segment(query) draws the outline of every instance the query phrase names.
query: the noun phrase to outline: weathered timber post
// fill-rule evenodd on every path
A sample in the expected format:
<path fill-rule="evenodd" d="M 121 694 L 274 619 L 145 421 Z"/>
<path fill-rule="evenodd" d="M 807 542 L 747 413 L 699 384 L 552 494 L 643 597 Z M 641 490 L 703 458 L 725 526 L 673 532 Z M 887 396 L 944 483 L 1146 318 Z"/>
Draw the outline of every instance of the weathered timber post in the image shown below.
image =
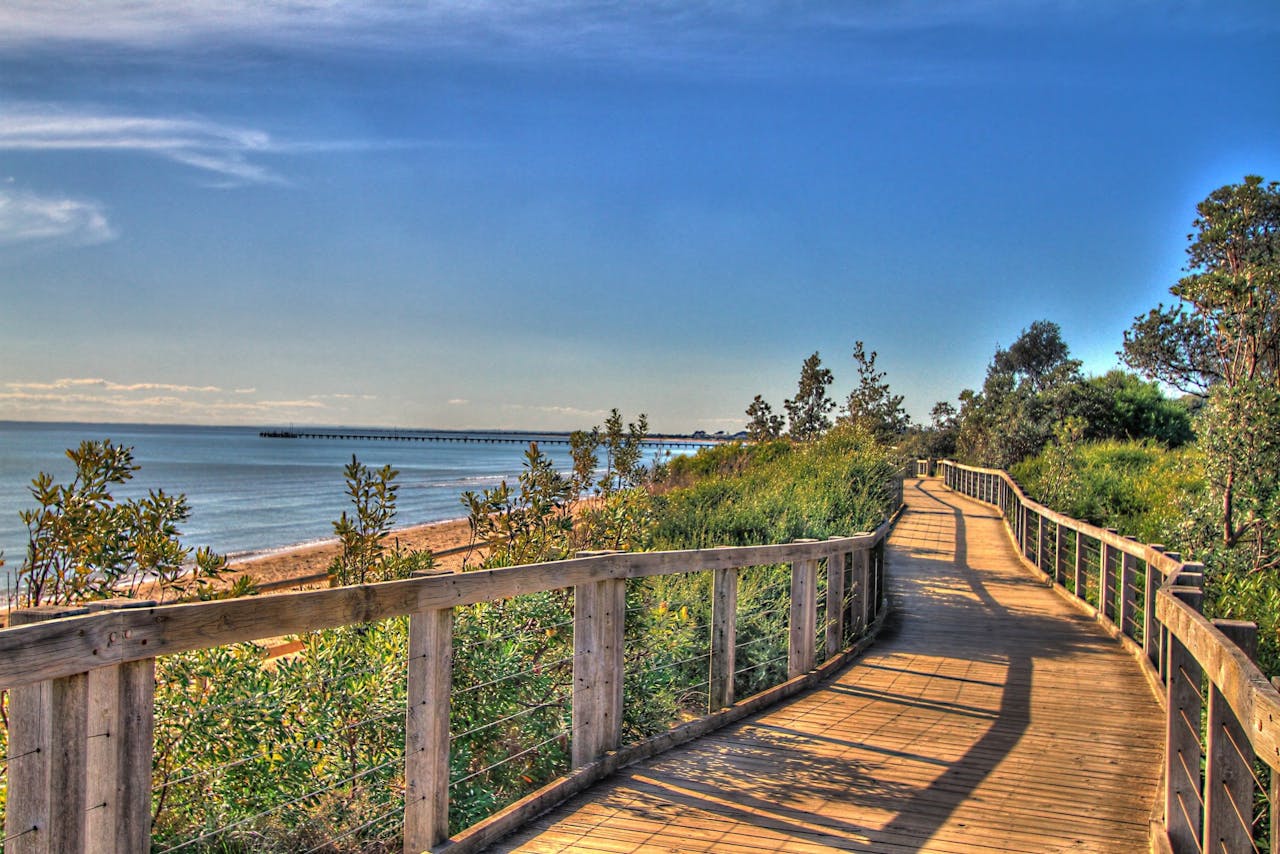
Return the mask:
<path fill-rule="evenodd" d="M 1115 549 L 1104 540 L 1100 540 L 1099 597 L 1099 611 L 1105 617 L 1115 623 L 1115 573 L 1113 567 L 1113 556 Z M 1115 529 L 1107 528 L 1107 533 L 1113 534 L 1117 533 Z"/>
<path fill-rule="evenodd" d="M 1053 558 L 1053 565 L 1054 569 L 1052 574 L 1053 582 L 1059 585 L 1065 585 L 1065 572 L 1062 557 L 1062 526 L 1060 522 L 1055 522 L 1054 529 Z"/>
<path fill-rule="evenodd" d="M 1168 629 L 1162 624 L 1160 628 L 1160 635 L 1159 639 L 1161 662 L 1159 669 L 1163 682 L 1167 685 L 1169 678 L 1169 670 L 1168 666 L 1170 645 L 1170 634 Z M 1166 557 L 1176 562 L 1181 562 L 1181 554 L 1177 552 L 1166 552 Z M 1181 582 L 1185 586 L 1203 586 L 1202 576 L 1199 576 L 1199 580 Z M 1179 573 L 1180 577 L 1185 576 L 1187 573 Z"/>
<path fill-rule="evenodd" d="M 1215 684 L 1210 679 L 1206 739 L 1204 851 L 1252 851 L 1253 779 L 1254 751 L 1243 726 Z M 1249 622 L 1226 620 L 1213 620 L 1214 626 L 1253 660 L 1257 649 L 1257 626 Z"/>
<path fill-rule="evenodd" d="M 1083 601 L 1087 601 L 1087 566 L 1084 545 L 1084 535 L 1078 529 L 1075 533 L 1074 585 L 1076 597 Z"/>
<path fill-rule="evenodd" d="M 9 854 L 56 854 L 85 851 L 88 700 L 87 674 L 76 675 L 13 688 L 9 696 L 8 794 L 4 833 Z M 88 613 L 87 609 L 64 606 L 41 606 L 11 612 L 10 625 L 17 626 Z"/>
<path fill-rule="evenodd" d="M 1120 551 L 1120 574 L 1119 578 L 1120 594 L 1120 610 L 1118 623 L 1122 634 L 1133 639 L 1136 635 L 1136 584 L 1137 558 L 1125 551 Z"/>
<path fill-rule="evenodd" d="M 827 573 L 825 651 L 824 660 L 832 658 L 839 652 L 843 645 L 844 624 L 845 574 L 846 551 L 838 550 L 830 553 L 827 558 L 826 569 Z"/>
<path fill-rule="evenodd" d="M 155 660 L 150 658 L 99 668 L 88 673 L 88 720 L 86 764 L 86 851 L 125 854 L 150 850 L 152 773 L 154 729 Z M 155 607 L 153 600 L 110 599 L 87 603 L 90 613 Z"/>
<path fill-rule="evenodd" d="M 871 584 L 871 561 L 869 548 L 859 548 L 852 553 L 852 573 L 856 586 L 856 591 L 851 604 L 851 609 L 856 615 L 856 629 L 859 634 L 865 631 L 872 621 L 871 612 L 872 607 Z M 860 532 L 855 536 L 869 536 L 868 532 Z"/>
<path fill-rule="evenodd" d="M 1165 824 L 1172 850 L 1177 853 L 1199 850 L 1202 824 L 1202 806 L 1200 729 L 1202 705 L 1200 688 L 1202 675 L 1200 665 L 1175 636 L 1170 634 L 1167 660 L 1169 669 L 1166 700 L 1166 756 L 1165 781 L 1166 785 Z M 1203 592 L 1195 587 L 1174 587 L 1168 592 L 1197 611 L 1201 608 Z"/>
<path fill-rule="evenodd" d="M 1019 501 L 1019 507 L 1020 523 L 1019 527 L 1020 535 L 1020 550 L 1023 557 L 1029 557 L 1029 546 L 1028 542 L 1029 530 L 1029 510 L 1023 502 Z"/>
<path fill-rule="evenodd" d="M 611 579 L 575 586 L 574 639 L 574 682 L 572 724 L 572 765 L 576 768 L 591 762 L 619 745 L 621 733 L 623 674 L 623 632 L 625 616 L 625 580 Z"/>
<path fill-rule="evenodd" d="M 1157 623 L 1155 611 L 1156 592 L 1159 587 L 1160 572 L 1149 561 L 1145 561 L 1143 623 L 1143 647 L 1146 657 L 1156 668 L 1158 672 L 1162 672 L 1160 665 L 1160 633 Z M 1160 544 L 1149 544 L 1148 548 L 1157 552 L 1164 552 L 1164 546 Z"/>
<path fill-rule="evenodd" d="M 411 614 L 409 620 L 405 770 L 404 851 L 408 854 L 424 851 L 444 841 L 448 836 L 449 751 L 450 694 L 452 677 L 452 646 L 453 608 L 438 608 Z"/>
<path fill-rule="evenodd" d="M 1269 789 L 1271 854 L 1280 854 L 1280 771 L 1272 766 L 1270 785 Z M 1271 685 L 1280 691 L 1280 677 L 1271 677 Z"/>
<path fill-rule="evenodd" d="M 878 557 L 875 546 L 870 546 L 866 553 L 868 583 L 867 588 L 867 622 L 868 626 L 876 620 L 879 614 L 879 600 L 880 592 L 879 588 L 880 582 L 878 564 Z"/>
<path fill-rule="evenodd" d="M 817 560 L 805 559 L 792 562 L 788 657 L 788 678 L 808 673 L 815 665 L 816 602 Z M 798 540 L 795 542 L 817 542 L 813 540 Z"/>
<path fill-rule="evenodd" d="M 1045 573 L 1045 559 L 1047 532 L 1043 514 L 1037 513 L 1036 548 L 1036 553 L 1035 564 L 1038 569 Z"/>
<path fill-rule="evenodd" d="M 734 688 L 737 601 L 738 597 L 738 568 L 713 569 L 712 623 L 709 686 L 709 711 L 713 712 L 732 705 L 735 701 Z"/>

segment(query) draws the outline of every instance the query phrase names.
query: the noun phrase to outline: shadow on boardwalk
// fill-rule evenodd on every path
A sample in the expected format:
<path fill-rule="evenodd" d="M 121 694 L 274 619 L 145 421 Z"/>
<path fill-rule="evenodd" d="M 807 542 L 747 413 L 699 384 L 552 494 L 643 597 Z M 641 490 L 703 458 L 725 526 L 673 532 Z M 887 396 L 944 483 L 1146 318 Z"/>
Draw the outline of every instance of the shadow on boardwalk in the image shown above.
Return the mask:
<path fill-rule="evenodd" d="M 1143 849 L 1157 777 L 1161 723 L 1156 705 L 1135 665 L 1117 646 L 1019 566 L 995 510 L 948 493 L 934 480 L 908 484 L 908 509 L 890 541 L 889 565 L 894 614 L 886 631 L 866 656 L 830 683 L 771 711 L 619 774 L 535 823 L 494 850 L 567 851 L 1130 851 Z"/>

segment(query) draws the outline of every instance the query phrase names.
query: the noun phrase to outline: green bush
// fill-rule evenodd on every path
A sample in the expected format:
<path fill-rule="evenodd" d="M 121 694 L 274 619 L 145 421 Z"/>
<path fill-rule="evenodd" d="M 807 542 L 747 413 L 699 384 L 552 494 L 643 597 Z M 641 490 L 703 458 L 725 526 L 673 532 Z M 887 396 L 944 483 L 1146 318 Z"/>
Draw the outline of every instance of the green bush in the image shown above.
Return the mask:
<path fill-rule="evenodd" d="M 245 643 L 163 657 L 157 662 L 154 839 L 160 849 L 185 841 L 193 851 L 387 851 L 398 848 L 405 781 L 403 769 L 407 619 L 395 619 L 298 635 L 300 650 L 274 659 L 265 659 L 263 646 Z M 757 544 L 850 533 L 875 527 L 887 513 L 894 462 L 869 433 L 845 426 L 802 446 L 785 441 L 715 447 L 675 461 L 654 495 L 635 484 L 611 490 L 575 520 L 570 507 L 580 493 L 532 446 L 518 485 L 467 497 L 476 539 L 491 546 L 486 565 L 498 566 L 570 556 L 578 548 L 689 548 L 728 544 Z M 573 657 L 572 594 L 561 589 L 455 609 L 451 720 L 451 831 L 467 827 L 568 770 Z M 709 572 L 630 580 L 627 585 L 623 739 L 636 741 L 707 711 L 711 584 Z M 747 568 L 740 576 L 736 696 L 746 696 L 785 679 L 790 572 L 785 565 Z M 382 564 L 401 557 L 413 567 L 430 565 L 430 555 L 387 553 L 379 545 L 394 515 L 394 471 L 371 472 L 353 460 L 345 474 L 355 510 L 336 525 L 344 545 L 343 579 L 402 576 Z"/>
<path fill-rule="evenodd" d="M 849 425 L 839 425 L 819 440 L 798 446 L 782 441 L 752 446 L 733 444 L 700 452 L 685 463 L 672 462 L 670 480 L 681 485 L 656 497 L 658 523 L 654 532 L 655 547 L 666 549 L 703 548 L 724 545 L 752 545 L 849 534 L 876 527 L 887 515 L 891 496 L 887 487 L 899 465 L 869 432 Z"/>
<path fill-rule="evenodd" d="M 1182 540 L 1187 509 L 1203 489 L 1203 479 L 1194 448 L 1170 450 L 1152 442 L 1113 440 L 1089 443 L 1053 443 L 1039 456 L 1027 458 L 1009 471 L 1029 495 L 1057 511 L 1101 527 L 1110 527 L 1145 542 L 1163 543 L 1173 548 Z"/>

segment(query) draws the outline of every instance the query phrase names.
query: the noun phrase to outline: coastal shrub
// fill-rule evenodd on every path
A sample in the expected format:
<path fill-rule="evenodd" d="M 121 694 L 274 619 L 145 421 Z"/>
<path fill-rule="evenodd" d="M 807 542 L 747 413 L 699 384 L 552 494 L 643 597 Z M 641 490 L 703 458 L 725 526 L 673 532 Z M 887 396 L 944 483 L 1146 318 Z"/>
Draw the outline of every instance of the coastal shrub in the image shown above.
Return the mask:
<path fill-rule="evenodd" d="M 298 651 L 268 661 L 263 647 L 246 643 L 168 656 L 157 661 L 156 746 L 154 765 L 153 838 L 160 849 L 186 841 L 196 851 L 304 851 L 323 844 L 327 850 L 390 850 L 399 835 L 398 817 L 403 805 L 405 619 L 308 633 L 300 637 Z"/>
<path fill-rule="evenodd" d="M 143 584 L 148 585 L 148 595 L 161 601 L 170 596 L 185 598 L 208 593 L 208 583 L 228 571 L 227 559 L 205 548 L 194 549 L 181 544 L 179 525 L 190 518 L 191 509 L 184 495 L 153 490 L 144 498 L 116 500 L 111 489 L 128 481 L 138 469 L 132 448 L 107 441 L 86 441 L 65 453 L 75 468 L 71 481 L 59 485 L 50 473 L 40 472 L 28 489 L 37 506 L 19 512 L 29 534 L 26 555 L 16 574 L 17 587 L 12 597 L 21 608 L 136 595 Z"/>
<path fill-rule="evenodd" d="M 1015 465 L 1009 472 L 1030 496 L 1060 512 L 1101 527 L 1111 527 L 1145 542 L 1162 542 L 1174 548 L 1173 538 L 1185 541 L 1187 512 L 1203 489 L 1203 476 L 1199 469 L 1199 458 L 1193 447 L 1171 450 L 1150 441 L 1129 441 L 1075 442 L 1064 434 L 1039 455 Z"/>
<path fill-rule="evenodd" d="M 655 499 L 658 522 L 654 532 L 654 547 L 666 549 L 703 548 L 724 545 L 752 545 L 849 534 L 876 527 L 888 515 L 891 496 L 888 486 L 899 466 L 893 455 L 864 428 L 842 422 L 813 442 L 795 445 L 780 441 L 757 446 L 730 445 L 697 454 L 689 463 L 672 462 L 670 480 L 685 485 L 660 493 Z"/>
<path fill-rule="evenodd" d="M 388 851 L 399 847 L 404 786 L 406 618 L 284 637 L 294 647 L 269 658 L 267 647 L 252 642 L 161 657 L 157 662 L 153 829 L 156 846 L 199 851 Z M 802 448 L 783 442 L 713 448 L 680 463 L 650 492 L 624 451 L 633 434 L 623 430 L 609 485 L 556 471 L 536 446 L 529 447 L 518 482 L 468 496 L 473 536 L 488 548 L 481 566 L 505 566 L 570 556 L 582 549 L 637 549 L 819 537 L 874 527 L 886 513 L 884 480 L 892 474 L 891 457 L 864 432 L 841 427 Z M 553 591 L 455 609 L 451 718 L 451 833 L 463 829 L 569 770 L 573 644 L 572 593 Z M 698 573 L 627 581 L 623 739 L 640 740 L 707 711 L 711 575 Z M 789 572 L 785 565 L 745 569 L 740 576 L 736 694 L 745 696 L 785 679 Z M 381 547 L 395 512 L 394 470 L 369 470 L 354 459 L 344 472 L 353 509 L 335 524 L 342 543 L 341 571 L 353 580 L 383 577 L 396 554 Z"/>
<path fill-rule="evenodd" d="M 1152 442 L 1116 441 L 1074 443 L 1062 438 L 1039 455 L 1014 466 L 1010 473 L 1033 498 L 1067 515 L 1138 538 L 1141 542 L 1158 542 L 1206 565 L 1204 612 L 1209 617 L 1252 621 L 1259 625 L 1259 664 L 1267 675 L 1280 675 L 1280 580 L 1274 572 L 1253 571 L 1249 551 L 1222 546 L 1218 528 L 1220 508 L 1206 485 L 1203 453 L 1194 445 L 1171 450 Z"/>
<path fill-rule="evenodd" d="M 397 542 L 389 551 L 384 543 L 393 529 L 397 512 L 396 504 L 399 485 L 394 482 L 400 473 L 388 464 L 374 471 L 353 456 L 351 461 L 344 469 L 344 477 L 352 506 L 352 516 L 345 512 L 332 524 L 339 543 L 339 552 L 327 569 L 331 587 L 407 578 L 414 572 L 429 569 L 435 565 L 431 551 L 402 549 Z"/>

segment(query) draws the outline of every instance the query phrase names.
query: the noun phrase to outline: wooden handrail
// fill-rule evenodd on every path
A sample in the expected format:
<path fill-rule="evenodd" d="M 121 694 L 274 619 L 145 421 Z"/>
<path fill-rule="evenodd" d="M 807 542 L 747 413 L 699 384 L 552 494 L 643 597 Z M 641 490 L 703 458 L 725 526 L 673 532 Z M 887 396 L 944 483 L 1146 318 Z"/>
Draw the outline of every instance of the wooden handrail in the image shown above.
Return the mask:
<path fill-rule="evenodd" d="M 409 616 L 409 649 L 406 723 L 404 837 L 406 851 L 421 851 L 443 842 L 448 830 L 450 684 L 454 607 L 536 593 L 573 588 L 574 614 L 572 765 L 601 774 L 615 765 L 621 734 L 625 580 L 705 571 L 715 573 L 715 631 L 711 657 L 712 700 L 701 728 L 683 725 L 689 733 L 724 724 L 760 703 L 733 697 L 733 653 L 737 572 L 751 566 L 790 564 L 792 569 L 787 683 L 764 692 L 772 702 L 801 689 L 816 672 L 828 673 L 844 638 L 880 623 L 883 605 L 883 545 L 897 513 L 872 532 L 785 544 L 658 552 L 601 554 L 562 561 L 296 593 L 174 605 L 135 607 L 123 602 L 95 613 L 27 614 L 0 632 L 0 688 L 11 691 L 10 738 L 23 752 L 9 767 L 10 798 L 5 814 L 6 851 L 134 851 L 149 848 L 154 665 L 157 657 L 246 641 Z M 90 743 L 89 723 L 98 719 L 121 722 L 119 730 L 130 734 L 109 757 Z M 86 818 L 90 790 L 101 803 L 128 834 L 114 833 Z M 826 561 L 829 590 L 849 591 L 818 613 L 815 592 L 819 563 Z M 549 797 L 567 797 L 585 778 L 577 772 L 538 796 L 543 809 Z M 901 511 L 901 477 L 890 493 Z M 469 836 L 471 840 L 490 838 L 495 829 Z M 61 723 L 51 731 L 47 723 L 52 715 Z"/>
<path fill-rule="evenodd" d="M 677 551 L 611 554 L 553 562 L 308 591 L 89 614 L 0 630 L 0 690 L 67 676 L 99 667 L 239 642 L 381 620 L 436 608 L 460 606 L 604 581 L 793 562 L 825 557 L 833 551 L 860 551 L 875 546 L 883 535 L 871 533 L 818 542 Z"/>
<path fill-rule="evenodd" d="M 1280 720 L 1280 694 L 1253 661 L 1254 625 L 1208 619 L 1201 612 L 1204 567 L 1154 544 L 1142 544 L 1119 533 L 1068 517 L 1030 499 L 1007 472 L 942 461 L 917 461 L 917 474 L 935 471 L 949 488 L 999 508 L 1022 559 L 1057 589 L 1090 613 L 1132 651 L 1159 691 L 1155 695 L 1167 711 L 1164 798 L 1152 820 L 1152 849 L 1171 853 L 1254 850 L 1254 802 L 1258 787 L 1252 766 L 1255 757 L 1270 767 L 1273 781 L 1263 794 L 1269 804 L 1271 852 L 1280 852 Z M 1098 558 L 1090 563 L 1085 545 L 1091 540 L 1097 543 Z M 1066 550 L 1074 551 L 1072 573 L 1062 560 Z M 1054 527 L 1053 546 L 1046 539 L 1046 523 Z"/>

